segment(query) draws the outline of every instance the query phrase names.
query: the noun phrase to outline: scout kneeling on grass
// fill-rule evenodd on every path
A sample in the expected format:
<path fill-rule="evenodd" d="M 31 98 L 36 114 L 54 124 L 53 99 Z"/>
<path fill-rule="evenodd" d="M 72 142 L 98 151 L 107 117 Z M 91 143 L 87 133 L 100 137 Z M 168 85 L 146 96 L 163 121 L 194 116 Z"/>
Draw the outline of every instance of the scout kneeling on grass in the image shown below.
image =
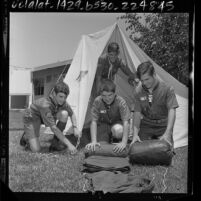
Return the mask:
<path fill-rule="evenodd" d="M 101 84 L 100 91 L 101 95 L 96 98 L 91 109 L 91 116 L 92 120 L 90 128 L 92 142 L 86 145 L 86 149 L 89 150 L 95 151 L 97 144 L 99 147 L 103 144 L 110 144 L 115 141 L 118 142 L 113 149 L 114 152 L 122 152 L 126 148 L 128 139 L 128 132 L 130 115 L 130 111 L 125 100 L 121 97 L 116 94 L 116 86 L 112 80 L 108 79 L 104 79 Z"/>
<path fill-rule="evenodd" d="M 50 127 L 53 133 L 54 133 L 54 137 L 51 145 L 50 146 L 50 150 L 58 150 L 59 140 L 63 143 L 63 149 L 67 146 L 71 153 L 75 153 L 77 151 L 75 147 L 62 133 L 65 128 L 69 115 L 74 129 L 74 135 L 77 137 L 81 137 L 81 132 L 79 132 L 76 126 L 76 118 L 74 113 L 70 106 L 66 101 L 69 94 L 69 89 L 68 85 L 63 82 L 59 82 L 59 83 L 55 85 L 53 93 L 48 97 L 44 97 L 37 100 L 33 103 L 30 106 L 25 112 L 23 120 L 24 120 L 24 133 L 20 141 L 20 145 L 30 148 L 34 152 L 39 152 L 41 148 L 40 147 L 39 139 L 40 133 L 40 128 L 41 124 L 45 124 L 45 126 Z M 56 119 L 58 121 L 56 124 Z M 60 147 L 62 147 L 61 145 L 60 143 Z"/>

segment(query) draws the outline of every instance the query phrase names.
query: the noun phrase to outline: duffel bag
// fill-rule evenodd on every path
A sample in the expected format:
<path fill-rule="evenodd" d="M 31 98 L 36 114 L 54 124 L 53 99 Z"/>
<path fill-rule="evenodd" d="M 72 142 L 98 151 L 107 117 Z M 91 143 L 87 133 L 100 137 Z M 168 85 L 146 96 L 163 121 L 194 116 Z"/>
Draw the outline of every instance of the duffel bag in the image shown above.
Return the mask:
<path fill-rule="evenodd" d="M 101 144 L 100 148 L 98 145 L 95 150 L 95 151 L 88 150 L 86 149 L 84 150 L 85 156 L 86 157 L 94 155 L 104 156 L 113 157 L 127 157 L 128 155 L 128 147 L 125 148 L 122 152 L 118 152 L 118 153 L 113 151 L 113 148 L 116 146 L 113 144 Z"/>
<path fill-rule="evenodd" d="M 172 158 L 174 154 L 171 147 L 169 143 L 168 143 L 164 140 L 145 140 L 141 142 L 136 142 L 132 144 L 129 150 L 129 162 L 132 164 L 137 164 L 156 165 L 167 165 L 167 166 L 171 164 Z"/>

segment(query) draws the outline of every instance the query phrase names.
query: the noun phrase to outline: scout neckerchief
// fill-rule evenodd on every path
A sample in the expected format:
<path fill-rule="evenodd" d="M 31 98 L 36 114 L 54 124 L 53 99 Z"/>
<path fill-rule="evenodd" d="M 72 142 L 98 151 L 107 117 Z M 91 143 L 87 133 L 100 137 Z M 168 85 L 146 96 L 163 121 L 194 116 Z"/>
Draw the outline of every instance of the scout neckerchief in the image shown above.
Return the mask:
<path fill-rule="evenodd" d="M 59 107 L 65 106 L 63 105 L 67 103 L 65 102 L 61 105 L 58 104 L 54 96 L 55 95 L 49 95 L 48 97 L 51 101 L 57 110 Z"/>
<path fill-rule="evenodd" d="M 112 79 L 112 74 L 113 64 L 111 62 L 109 58 L 108 59 L 109 63 L 110 67 L 109 66 L 108 77 L 107 75 L 108 79 Z"/>
<path fill-rule="evenodd" d="M 114 63 L 111 62 L 108 56 L 108 61 L 110 66 L 109 69 L 107 78 L 113 80 L 114 81 L 116 77 L 116 74 L 113 75 L 113 69 L 115 65 L 116 61 L 116 59 Z"/>
<path fill-rule="evenodd" d="M 159 83 L 158 80 L 154 87 L 152 91 L 150 92 L 146 87 L 142 85 L 143 89 L 148 92 L 148 93 L 147 97 L 150 108 L 152 106 L 153 96 L 153 92 L 158 86 Z"/>

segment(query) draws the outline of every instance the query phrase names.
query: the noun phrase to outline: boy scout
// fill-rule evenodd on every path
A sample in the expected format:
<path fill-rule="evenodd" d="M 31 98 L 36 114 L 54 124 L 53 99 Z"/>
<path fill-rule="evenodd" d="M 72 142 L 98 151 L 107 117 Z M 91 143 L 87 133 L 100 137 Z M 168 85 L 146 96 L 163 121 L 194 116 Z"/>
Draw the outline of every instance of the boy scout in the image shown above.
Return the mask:
<path fill-rule="evenodd" d="M 91 109 L 91 114 L 92 120 L 90 128 L 92 142 L 86 145 L 86 148 L 89 150 L 95 151 L 96 144 L 100 146 L 101 143 L 111 143 L 112 139 L 117 138 L 115 139 L 120 140 L 114 148 L 114 152 L 119 152 L 123 151 L 127 144 L 129 123 L 128 122 L 130 118 L 130 111 L 127 105 L 125 100 L 121 97 L 115 94 L 116 85 L 109 79 L 105 79 L 102 83 L 100 90 L 101 95 L 96 98 Z"/>
<path fill-rule="evenodd" d="M 68 85 L 63 82 L 59 82 L 59 83 L 55 85 L 53 93 L 48 97 L 44 97 L 37 100 L 33 103 L 30 106 L 25 112 L 23 120 L 24 120 L 24 133 L 19 143 L 23 146 L 27 146 L 34 152 L 39 152 L 40 150 L 39 135 L 40 137 L 40 128 L 41 124 L 45 124 L 45 126 L 50 127 L 54 135 L 53 144 L 50 146 L 52 150 L 55 142 L 60 140 L 63 144 L 67 146 L 71 153 L 74 154 L 76 150 L 75 146 L 71 144 L 71 143 L 62 133 L 65 128 L 69 115 L 74 129 L 74 135 L 80 138 L 81 134 L 76 127 L 76 120 L 75 115 L 69 104 L 66 101 L 69 94 L 69 89 Z M 56 120 L 58 121 L 56 125 Z"/>
<path fill-rule="evenodd" d="M 119 44 L 115 42 L 110 42 L 107 48 L 107 53 L 101 56 L 98 60 L 97 71 L 95 80 L 96 86 L 96 91 L 99 96 L 98 90 L 99 91 L 101 84 L 101 82 L 105 79 L 109 79 L 113 81 L 115 80 L 115 76 L 120 68 L 124 74 L 127 75 L 128 79 L 128 83 L 132 85 L 135 83 L 136 85 L 139 81 L 139 80 L 133 72 L 132 74 L 132 72 L 124 60 L 122 60 L 119 56 L 120 51 L 119 46 Z"/>
<path fill-rule="evenodd" d="M 178 107 L 178 103 L 174 91 L 173 87 L 169 86 L 165 83 L 159 80 L 156 76 L 155 70 L 151 62 L 147 61 L 140 64 L 137 70 L 137 75 L 142 84 L 135 88 L 134 115 L 134 132 L 133 139 L 131 144 L 138 141 L 149 139 L 155 139 L 166 140 L 173 148 L 173 130 L 176 114 L 176 108 Z"/>

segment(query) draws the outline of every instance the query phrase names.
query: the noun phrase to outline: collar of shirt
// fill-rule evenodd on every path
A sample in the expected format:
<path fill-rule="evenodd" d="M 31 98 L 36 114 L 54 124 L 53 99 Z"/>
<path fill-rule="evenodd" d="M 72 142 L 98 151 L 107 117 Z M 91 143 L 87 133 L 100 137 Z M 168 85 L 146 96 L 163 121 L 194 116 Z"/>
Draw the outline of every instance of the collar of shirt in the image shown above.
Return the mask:
<path fill-rule="evenodd" d="M 66 103 L 64 101 L 64 104 L 62 105 L 57 104 L 57 102 L 54 96 L 52 95 L 50 95 L 49 98 L 53 105 L 57 108 L 62 106 Z"/>
<path fill-rule="evenodd" d="M 119 61 L 119 57 L 117 57 L 114 63 L 111 62 L 108 55 L 107 54 L 107 59 L 109 64 L 111 64 L 115 67 L 118 61 Z"/>
<path fill-rule="evenodd" d="M 103 99 L 101 96 L 101 99 L 102 101 L 107 109 L 108 109 L 113 105 L 115 101 L 117 96 L 115 95 L 114 99 L 111 104 L 107 104 Z"/>
<path fill-rule="evenodd" d="M 160 82 L 157 78 L 156 81 L 154 88 L 153 86 L 152 94 L 154 90 L 155 91 L 158 87 Z M 150 94 L 149 90 L 145 87 L 142 85 L 143 90 L 149 94 Z"/>

